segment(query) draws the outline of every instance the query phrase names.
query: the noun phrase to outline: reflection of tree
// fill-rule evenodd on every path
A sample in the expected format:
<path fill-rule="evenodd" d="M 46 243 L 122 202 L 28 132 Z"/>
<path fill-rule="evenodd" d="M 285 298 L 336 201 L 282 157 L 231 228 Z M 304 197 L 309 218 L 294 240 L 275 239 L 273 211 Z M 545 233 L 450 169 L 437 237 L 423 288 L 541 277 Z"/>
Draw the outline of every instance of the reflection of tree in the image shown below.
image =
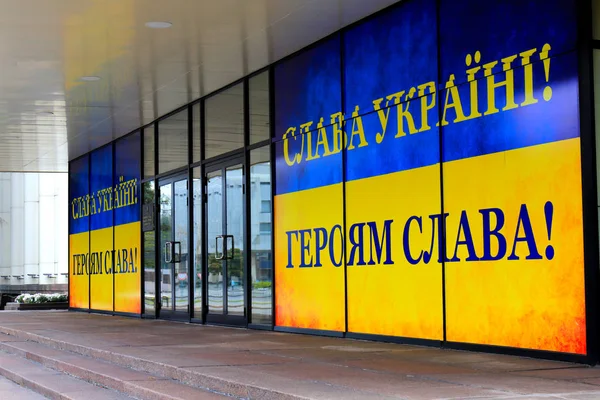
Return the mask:
<path fill-rule="evenodd" d="M 153 182 L 149 182 L 144 184 L 143 185 L 143 203 L 145 204 L 149 204 L 154 202 L 154 194 L 155 194 Z"/>
<path fill-rule="evenodd" d="M 144 250 L 145 254 L 144 263 L 146 269 L 154 270 L 155 266 L 155 236 L 153 231 L 151 232 L 146 232 L 144 236 Z"/>
<path fill-rule="evenodd" d="M 242 278 L 242 254 L 241 250 L 236 248 L 234 251 L 234 255 L 233 259 L 226 260 L 228 269 L 229 279 L 234 277 L 240 279 Z M 214 253 L 210 253 L 208 256 L 208 270 L 209 274 L 214 275 L 219 275 L 222 271 L 222 260 L 217 260 Z"/>

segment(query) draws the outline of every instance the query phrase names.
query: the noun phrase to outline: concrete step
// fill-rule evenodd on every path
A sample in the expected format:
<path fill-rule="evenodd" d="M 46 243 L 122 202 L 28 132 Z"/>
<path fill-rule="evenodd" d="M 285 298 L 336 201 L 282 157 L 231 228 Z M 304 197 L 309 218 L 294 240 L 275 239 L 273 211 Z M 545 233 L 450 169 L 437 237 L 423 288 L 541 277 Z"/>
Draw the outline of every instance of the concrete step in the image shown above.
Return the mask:
<path fill-rule="evenodd" d="M 20 386 L 17 384 L 2 376 L 0 376 L 0 399 L 4 399 L 7 400 L 11 399 L 26 400 L 47 400 L 47 397 L 41 395 L 35 392 L 30 389 Z"/>
<path fill-rule="evenodd" d="M 1 375 L 19 385 L 32 390 L 47 398 L 55 400 L 131 400 L 132 398 L 121 393 L 95 385 L 45 367 L 39 364 L 11 354 L 0 352 L 0 375 Z M 14 393 L 14 397 L 10 397 L 5 399 L 20 399 L 19 394 Z"/>
<path fill-rule="evenodd" d="M 189 386 L 165 377 L 124 367 L 102 360 L 92 358 L 65 350 L 59 350 L 50 346 L 30 341 L 16 341 L 12 339 L 5 341 L 0 337 L 0 350 L 6 353 L 36 362 L 41 366 L 54 371 L 70 375 L 88 383 L 111 389 L 132 397 L 145 400 L 186 400 L 190 399 L 207 400 L 225 399 L 224 395 Z"/>
<path fill-rule="evenodd" d="M 263 384 L 264 376 L 241 377 L 234 374 L 229 377 L 216 376 L 205 370 L 184 369 L 149 359 L 109 351 L 84 345 L 76 344 L 21 330 L 0 326 L 0 342 L 5 346 L 12 341 L 23 341 L 38 343 L 59 351 L 66 351 L 133 370 L 180 383 L 190 387 L 203 390 L 211 395 L 223 394 L 234 398 L 272 400 L 290 400 L 307 399 L 305 395 L 290 394 L 289 387 L 295 383 L 293 380 L 282 380 L 276 385 L 267 387 Z M 35 358 L 35 354 L 30 356 Z"/>

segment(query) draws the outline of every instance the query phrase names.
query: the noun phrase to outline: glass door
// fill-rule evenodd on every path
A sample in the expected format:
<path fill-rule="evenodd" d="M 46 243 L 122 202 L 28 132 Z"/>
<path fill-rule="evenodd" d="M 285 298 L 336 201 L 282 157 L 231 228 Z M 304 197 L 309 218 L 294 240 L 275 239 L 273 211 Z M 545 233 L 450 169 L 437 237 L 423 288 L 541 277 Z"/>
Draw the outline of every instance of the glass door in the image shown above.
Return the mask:
<path fill-rule="evenodd" d="M 245 177 L 242 159 L 237 158 L 226 163 L 207 167 L 205 179 L 206 189 L 206 198 L 207 259 L 207 322 L 241 325 L 247 324 L 246 307 L 246 272 L 244 246 L 245 234 L 245 202 L 244 189 Z"/>
<path fill-rule="evenodd" d="M 158 225 L 160 241 L 160 273 L 156 275 L 160 277 L 158 284 L 160 296 L 159 302 L 160 306 L 158 314 L 160 318 L 185 320 L 189 319 L 190 312 L 189 289 L 188 224 L 189 220 L 188 207 L 188 176 L 178 176 L 159 180 L 160 221 Z"/>

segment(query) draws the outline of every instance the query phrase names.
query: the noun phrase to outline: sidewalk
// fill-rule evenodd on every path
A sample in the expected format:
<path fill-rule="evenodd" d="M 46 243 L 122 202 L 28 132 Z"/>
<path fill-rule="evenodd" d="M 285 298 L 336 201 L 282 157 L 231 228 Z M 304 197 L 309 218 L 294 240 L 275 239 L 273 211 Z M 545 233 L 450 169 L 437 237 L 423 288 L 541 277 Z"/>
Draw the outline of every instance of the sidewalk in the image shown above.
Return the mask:
<path fill-rule="evenodd" d="M 15 348 L 25 349 L 30 341 L 84 357 L 100 358 L 106 362 L 162 376 L 180 383 L 236 398 L 294 398 L 339 399 L 385 398 L 402 399 L 600 399 L 600 368 L 591 368 L 579 365 L 498 355 L 464 352 L 441 349 L 249 330 L 217 327 L 69 312 L 7 312 L 0 313 L 0 342 L 7 346 L 0 349 Z M 29 354 L 27 359 L 40 362 L 33 355 Z"/>

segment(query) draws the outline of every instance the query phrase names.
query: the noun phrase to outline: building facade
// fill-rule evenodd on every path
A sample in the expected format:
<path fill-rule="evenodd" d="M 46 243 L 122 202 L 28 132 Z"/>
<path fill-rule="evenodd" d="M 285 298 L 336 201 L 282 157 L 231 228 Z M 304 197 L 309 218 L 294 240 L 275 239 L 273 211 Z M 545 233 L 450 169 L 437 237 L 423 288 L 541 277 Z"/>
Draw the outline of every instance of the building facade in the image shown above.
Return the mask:
<path fill-rule="evenodd" d="M 68 228 L 64 222 L 67 216 L 68 175 L 64 173 L 5 173 L 0 173 L 0 293 L 13 293 L 47 291 L 67 292 L 68 270 Z"/>
<path fill-rule="evenodd" d="M 592 2 L 546 1 L 407 0 L 389 7 L 217 92 L 193 102 L 128 135 L 72 161 L 69 168 L 69 284 L 71 309 L 305 333 L 501 352 L 596 363 L 600 355 L 598 347 L 598 207 L 593 94 L 594 48 Z"/>

